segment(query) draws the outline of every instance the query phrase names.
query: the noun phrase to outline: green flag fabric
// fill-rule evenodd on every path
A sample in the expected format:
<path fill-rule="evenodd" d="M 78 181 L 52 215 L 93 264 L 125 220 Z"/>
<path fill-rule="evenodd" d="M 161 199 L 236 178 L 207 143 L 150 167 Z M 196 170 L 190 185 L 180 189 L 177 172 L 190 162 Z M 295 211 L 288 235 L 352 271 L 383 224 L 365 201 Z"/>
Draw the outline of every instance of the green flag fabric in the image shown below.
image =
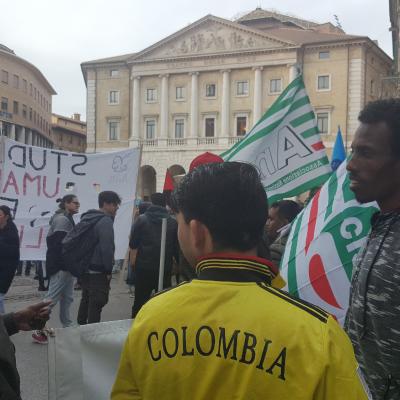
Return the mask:
<path fill-rule="evenodd" d="M 316 123 L 315 116 L 306 92 L 302 75 L 293 80 L 247 135 L 243 139 L 221 155 L 225 161 L 239 161 L 251 163 L 260 171 L 261 178 L 269 199 L 269 205 L 284 198 L 296 196 L 310 189 L 321 185 L 329 178 L 331 170 L 324 146 L 321 140 Z"/>

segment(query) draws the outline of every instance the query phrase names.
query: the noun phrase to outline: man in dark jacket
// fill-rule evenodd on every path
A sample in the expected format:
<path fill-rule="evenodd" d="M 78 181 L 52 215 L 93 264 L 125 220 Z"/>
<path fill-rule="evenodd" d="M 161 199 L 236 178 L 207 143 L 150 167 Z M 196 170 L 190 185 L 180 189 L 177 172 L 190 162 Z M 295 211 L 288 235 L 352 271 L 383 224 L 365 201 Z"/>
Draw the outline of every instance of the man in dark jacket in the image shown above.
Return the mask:
<path fill-rule="evenodd" d="M 353 154 L 347 165 L 350 181 L 350 189 L 354 192 L 356 199 L 362 203 L 377 201 L 381 211 L 375 214 L 372 221 L 372 228 L 366 244 L 357 257 L 354 268 L 351 286 L 349 309 L 346 318 L 345 327 L 353 344 L 358 363 L 372 394 L 373 400 L 400 400 L 400 276 L 399 272 L 400 258 L 400 99 L 388 99 L 369 103 L 359 115 L 360 125 L 356 132 L 351 146 Z"/>
<path fill-rule="evenodd" d="M 44 301 L 28 307 L 18 312 L 2 315 L 0 315 L 0 400 L 20 400 L 20 380 L 16 365 L 15 352 L 14 346 L 8 337 L 21 330 L 28 331 L 33 329 L 40 328 L 44 326 L 49 317 L 49 309 L 50 301 Z"/>
<path fill-rule="evenodd" d="M 167 218 L 167 228 L 165 254 L 164 281 L 164 287 L 169 287 L 171 284 L 171 275 L 173 259 L 178 260 L 177 223 L 169 214 L 167 210 L 164 195 L 161 193 L 154 193 L 151 197 L 152 204 L 143 215 L 139 216 L 134 224 L 129 245 L 132 251 L 133 258 L 132 262 L 135 273 L 135 298 L 132 310 L 132 318 L 134 318 L 140 309 L 150 298 L 153 288 L 156 292 L 158 288 L 159 267 L 160 263 L 161 233 L 162 219 Z"/>
<path fill-rule="evenodd" d="M 121 199 L 118 194 L 112 191 L 105 191 L 100 193 L 98 198 L 99 206 L 98 210 L 90 210 L 81 216 L 81 223 L 88 223 L 93 224 L 93 228 L 89 230 L 86 234 L 94 235 L 97 243 L 91 256 L 88 271 L 81 277 L 82 296 L 79 308 L 77 321 L 79 325 L 100 322 L 102 308 L 107 305 L 110 287 L 110 283 L 114 260 L 114 254 L 115 248 L 113 222 L 121 201 Z"/>

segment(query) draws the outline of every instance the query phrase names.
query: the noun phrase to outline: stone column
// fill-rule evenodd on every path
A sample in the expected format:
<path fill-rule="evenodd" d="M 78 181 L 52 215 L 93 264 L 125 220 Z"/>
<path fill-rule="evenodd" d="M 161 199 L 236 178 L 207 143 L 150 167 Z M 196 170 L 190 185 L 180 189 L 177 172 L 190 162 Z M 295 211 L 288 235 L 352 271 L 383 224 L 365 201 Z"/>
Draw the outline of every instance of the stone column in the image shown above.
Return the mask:
<path fill-rule="evenodd" d="M 133 83 L 132 88 L 132 99 L 131 120 L 132 122 L 130 139 L 131 140 L 139 142 L 141 136 L 140 127 L 140 76 L 132 76 Z"/>
<path fill-rule="evenodd" d="M 262 115 L 262 96 L 263 90 L 262 73 L 263 67 L 255 67 L 254 70 L 254 90 L 253 117 L 253 125 L 254 125 L 258 122 Z"/>
<path fill-rule="evenodd" d="M 15 129 L 15 124 L 11 124 L 10 129 L 10 133 L 9 138 L 13 140 L 16 140 Z"/>
<path fill-rule="evenodd" d="M 31 145 L 32 145 L 33 135 L 32 130 L 28 128 L 27 130 L 26 137 L 26 144 Z"/>
<path fill-rule="evenodd" d="M 221 136 L 226 137 L 230 136 L 230 123 L 229 125 L 230 117 L 230 70 L 223 70 L 222 96 L 221 119 Z"/>
<path fill-rule="evenodd" d="M 191 138 L 195 138 L 199 136 L 198 133 L 198 111 L 199 113 L 198 106 L 198 78 L 199 72 L 192 72 L 191 74 L 190 72 L 191 78 L 191 123 L 190 136 Z"/>
<path fill-rule="evenodd" d="M 288 65 L 289 69 L 289 83 L 293 81 L 298 75 L 299 73 L 298 69 L 298 65 L 296 64 L 290 64 Z"/>
<path fill-rule="evenodd" d="M 160 138 L 164 139 L 168 138 L 169 120 L 169 116 L 168 103 L 169 99 L 168 88 L 168 74 L 163 74 L 165 75 L 160 75 L 161 81 L 160 112 Z"/>

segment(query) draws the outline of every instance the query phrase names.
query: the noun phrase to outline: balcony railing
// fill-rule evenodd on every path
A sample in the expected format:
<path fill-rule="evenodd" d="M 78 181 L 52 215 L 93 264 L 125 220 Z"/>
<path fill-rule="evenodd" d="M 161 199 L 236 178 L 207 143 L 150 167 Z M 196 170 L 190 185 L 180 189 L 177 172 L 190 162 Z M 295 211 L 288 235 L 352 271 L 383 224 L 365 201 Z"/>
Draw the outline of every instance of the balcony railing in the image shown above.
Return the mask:
<path fill-rule="evenodd" d="M 195 147 L 215 148 L 227 149 L 228 148 L 242 140 L 242 137 L 235 137 L 212 137 L 180 138 L 167 138 L 145 139 L 137 139 L 136 141 L 137 145 L 141 145 L 145 148 L 170 148 Z"/>

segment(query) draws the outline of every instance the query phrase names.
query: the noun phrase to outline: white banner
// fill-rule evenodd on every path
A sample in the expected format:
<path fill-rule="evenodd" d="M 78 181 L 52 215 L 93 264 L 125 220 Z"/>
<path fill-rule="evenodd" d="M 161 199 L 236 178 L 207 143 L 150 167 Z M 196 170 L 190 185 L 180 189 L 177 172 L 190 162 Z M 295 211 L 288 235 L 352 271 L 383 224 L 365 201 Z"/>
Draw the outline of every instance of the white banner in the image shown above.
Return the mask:
<path fill-rule="evenodd" d="M 119 363 L 120 355 L 133 320 L 120 320 L 61 329 L 56 329 L 55 337 L 49 339 L 48 359 L 49 363 L 49 400 L 109 400 Z"/>
<path fill-rule="evenodd" d="M 46 236 L 48 231 L 50 218 L 58 207 L 56 199 L 68 194 L 75 194 L 80 202 L 80 213 L 74 217 L 77 223 L 80 219 L 80 215 L 90 209 L 98 209 L 98 195 L 101 191 L 110 190 L 117 192 L 123 200 L 114 222 L 115 240 L 116 247 L 115 258 L 120 259 L 124 258 L 128 245 L 128 237 L 130 231 L 138 171 L 140 159 L 140 149 L 136 148 L 115 152 L 91 154 L 73 153 L 61 150 L 43 148 L 27 145 L 4 138 L 4 149 L 1 169 L 0 192 L 0 204 L 8 205 L 12 210 L 20 236 L 21 250 L 21 260 L 45 260 L 46 250 Z"/>

